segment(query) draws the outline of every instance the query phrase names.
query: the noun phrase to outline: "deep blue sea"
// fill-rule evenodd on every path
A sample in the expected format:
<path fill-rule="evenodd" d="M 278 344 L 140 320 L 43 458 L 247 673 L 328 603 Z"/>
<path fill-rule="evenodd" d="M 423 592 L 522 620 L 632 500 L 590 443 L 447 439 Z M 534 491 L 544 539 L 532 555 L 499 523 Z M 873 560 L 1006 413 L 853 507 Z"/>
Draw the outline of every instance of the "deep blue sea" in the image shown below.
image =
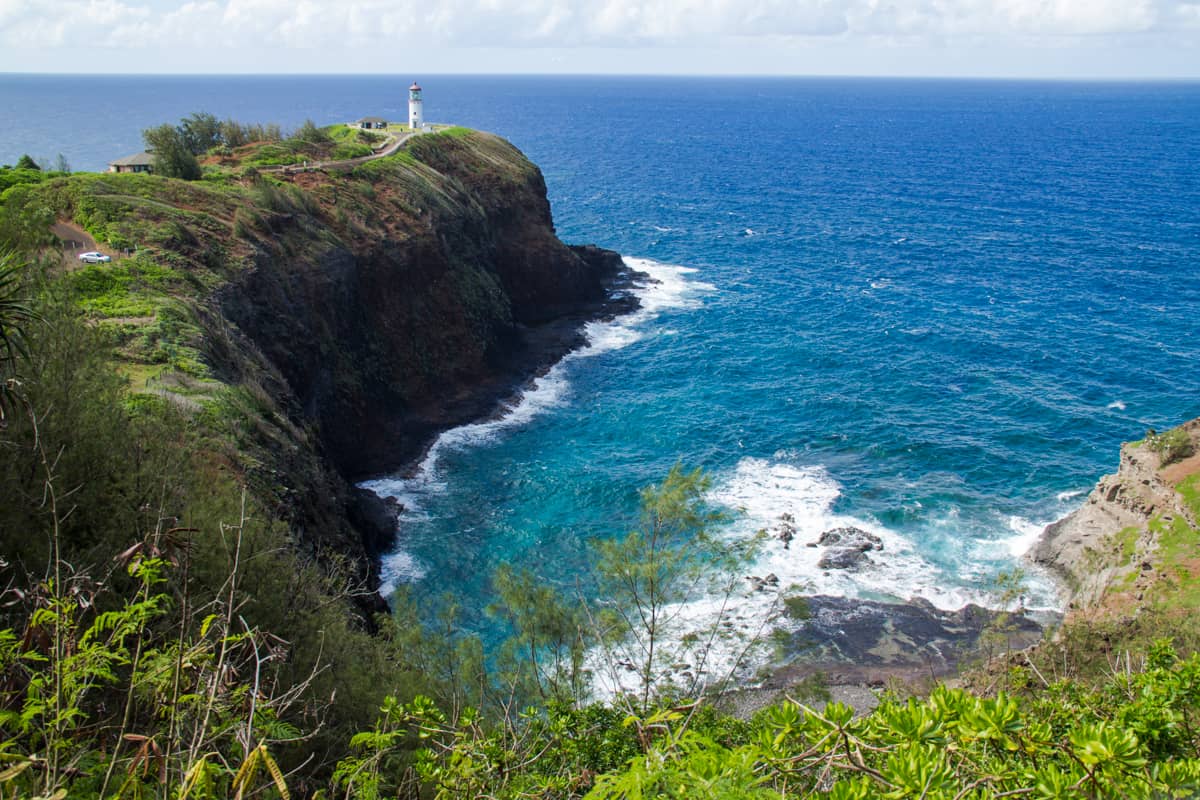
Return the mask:
<path fill-rule="evenodd" d="M 64 154 L 76 169 L 100 169 L 108 159 L 140 150 L 139 129 L 201 109 L 249 121 L 330 123 L 370 114 L 404 117 L 405 86 L 415 77 L 424 85 L 427 118 L 494 131 L 514 141 L 545 173 L 560 236 L 615 249 L 662 281 L 643 289 L 645 309 L 632 317 L 590 327 L 591 344 L 532 385 L 507 418 L 449 432 L 414 474 L 371 484 L 408 504 L 399 551 L 388 561 L 388 579 L 424 597 L 455 590 L 473 625 L 485 626 L 490 572 L 502 561 L 522 565 L 565 587 L 586 576 L 587 541 L 628 529 L 640 487 L 661 478 L 676 461 L 710 471 L 714 500 L 738 512 L 725 534 L 739 538 L 791 512 L 801 533 L 789 551 L 769 544 L 755 569 L 806 591 L 879 598 L 921 595 L 946 608 L 980 597 L 995 572 L 1013 566 L 1039 527 L 1078 506 L 1098 476 L 1115 468 L 1120 443 L 1200 414 L 1200 84 L 804 79 L 449 77 L 406 75 L 393 77 L 0 77 L 0 160 Z M 866 528 L 885 538 L 874 565 L 857 573 L 823 573 L 806 541 L 842 522 Z M 1036 605 L 1054 605 L 1050 586 L 1034 576 Z"/>

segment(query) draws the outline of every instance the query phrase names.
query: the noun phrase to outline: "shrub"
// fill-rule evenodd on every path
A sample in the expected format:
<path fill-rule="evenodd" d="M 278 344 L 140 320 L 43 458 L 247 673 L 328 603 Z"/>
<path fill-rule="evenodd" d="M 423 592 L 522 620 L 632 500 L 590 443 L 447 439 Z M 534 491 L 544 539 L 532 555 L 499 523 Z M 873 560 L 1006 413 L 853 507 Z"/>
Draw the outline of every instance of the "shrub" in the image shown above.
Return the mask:
<path fill-rule="evenodd" d="M 326 144 L 332 141 L 330 136 L 327 132 L 315 125 L 315 123 L 310 119 L 304 122 L 296 131 L 291 138 L 296 139 L 311 144 Z"/>
<path fill-rule="evenodd" d="M 1163 433 L 1148 435 L 1145 441 L 1152 451 L 1159 455 L 1161 465 L 1165 466 L 1191 456 L 1195 451 L 1195 447 L 1188 432 L 1182 427 L 1178 427 Z"/>

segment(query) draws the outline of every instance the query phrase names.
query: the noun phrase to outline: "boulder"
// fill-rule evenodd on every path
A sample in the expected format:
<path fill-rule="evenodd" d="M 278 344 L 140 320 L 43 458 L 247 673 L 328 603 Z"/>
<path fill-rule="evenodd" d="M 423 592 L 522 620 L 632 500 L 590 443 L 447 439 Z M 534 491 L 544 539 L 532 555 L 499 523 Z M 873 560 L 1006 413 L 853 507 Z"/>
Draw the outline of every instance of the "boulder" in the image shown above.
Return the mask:
<path fill-rule="evenodd" d="M 866 551 L 857 547 L 837 547 L 828 549 L 822 556 L 818 563 L 818 568 L 825 570 L 834 569 L 854 569 L 865 563 L 870 563 L 870 559 L 866 556 Z"/>
<path fill-rule="evenodd" d="M 858 549 L 863 552 L 883 549 L 883 543 L 879 536 L 854 527 L 840 527 L 823 532 L 816 543 L 821 546 Z"/>

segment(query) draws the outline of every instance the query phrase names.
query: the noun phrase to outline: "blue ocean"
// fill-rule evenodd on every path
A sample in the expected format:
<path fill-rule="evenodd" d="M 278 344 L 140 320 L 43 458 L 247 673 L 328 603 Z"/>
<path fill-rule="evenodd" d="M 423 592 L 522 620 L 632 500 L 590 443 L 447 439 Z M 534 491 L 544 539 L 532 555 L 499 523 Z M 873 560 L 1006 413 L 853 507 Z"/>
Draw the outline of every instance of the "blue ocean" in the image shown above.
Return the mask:
<path fill-rule="evenodd" d="M 524 566 L 566 589 L 588 585 L 588 542 L 627 531 L 635 516 L 638 490 L 678 464 L 703 467 L 712 477 L 711 499 L 733 513 L 723 534 L 736 540 L 792 514 L 800 535 L 790 549 L 768 542 L 752 572 L 774 572 L 795 591 L 880 599 L 921 596 L 946 609 L 984 598 L 994 575 L 1015 565 L 1040 528 L 1079 505 L 1098 476 L 1115 468 L 1120 443 L 1200 415 L 1200 83 L 1077 83 L 929 80 L 402 76 L 390 77 L 0 77 L 0 161 L 63 154 L 75 169 L 102 169 L 109 159 L 140 150 L 140 129 L 199 110 L 250 121 L 333 123 L 373 113 L 403 119 L 408 82 L 423 83 L 427 118 L 493 131 L 510 139 L 543 169 L 561 238 L 615 249 L 655 280 L 643 282 L 641 312 L 588 328 L 590 342 L 512 399 L 505 416 L 450 431 L 410 470 L 369 483 L 406 504 L 398 550 L 385 563 L 388 585 L 407 584 L 419 599 L 454 591 L 471 625 L 486 630 L 491 572 L 501 562 Z M 885 541 L 872 565 L 856 572 L 822 571 L 806 542 L 842 523 L 865 528 Z M 1033 574 L 1031 604 L 1051 608 L 1058 603 L 1049 580 Z M 738 614 L 752 619 L 760 601 L 748 596 Z"/>

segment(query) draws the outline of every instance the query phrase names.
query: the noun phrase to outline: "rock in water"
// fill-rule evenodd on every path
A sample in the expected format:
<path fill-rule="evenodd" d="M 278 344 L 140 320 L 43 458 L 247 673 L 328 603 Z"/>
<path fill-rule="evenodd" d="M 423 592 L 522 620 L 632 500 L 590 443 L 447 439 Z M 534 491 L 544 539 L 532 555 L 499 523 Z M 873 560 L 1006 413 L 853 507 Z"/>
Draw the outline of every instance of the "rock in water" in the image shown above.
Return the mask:
<path fill-rule="evenodd" d="M 840 548 L 851 548 L 866 552 L 872 550 L 883 550 L 883 543 L 879 536 L 854 527 L 840 527 L 823 532 L 816 543 L 820 546 L 836 546 Z"/>
<path fill-rule="evenodd" d="M 834 569 L 854 569 L 862 565 L 871 563 L 864 550 L 852 547 L 829 548 L 818 561 L 818 568 L 825 570 Z"/>

